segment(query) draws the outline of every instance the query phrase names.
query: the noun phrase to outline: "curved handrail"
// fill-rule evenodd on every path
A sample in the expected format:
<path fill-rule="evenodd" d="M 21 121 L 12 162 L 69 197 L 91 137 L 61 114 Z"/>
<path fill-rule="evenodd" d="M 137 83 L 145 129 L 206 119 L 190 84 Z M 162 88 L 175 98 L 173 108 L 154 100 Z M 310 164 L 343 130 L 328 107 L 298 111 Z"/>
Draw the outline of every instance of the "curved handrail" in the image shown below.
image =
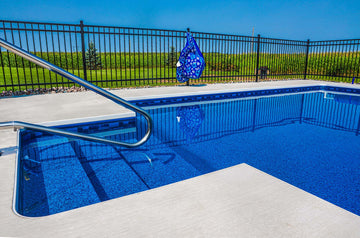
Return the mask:
<path fill-rule="evenodd" d="M 52 128 L 39 125 L 16 121 L 4 122 L 0 122 L 0 129 L 5 128 L 13 128 L 17 129 L 22 128 L 27 128 L 36 130 L 43 131 L 54 134 L 59 134 L 64 136 L 71 137 L 79 138 L 91 141 L 123 146 L 128 147 L 136 147 L 141 145 L 147 141 L 150 137 L 153 125 L 152 118 L 146 111 L 115 95 L 97 86 L 74 75 L 66 71 L 61 68 L 46 61 L 14 45 L 0 38 L 0 46 L 1 46 L 17 55 L 26 59 L 40 66 L 83 86 L 88 89 L 93 91 L 98 94 L 111 100 L 116 103 L 121 105 L 142 115 L 146 118 L 148 126 L 146 133 L 142 139 L 134 143 L 119 142 L 98 137 L 78 133 L 74 133 L 59 129 Z"/>

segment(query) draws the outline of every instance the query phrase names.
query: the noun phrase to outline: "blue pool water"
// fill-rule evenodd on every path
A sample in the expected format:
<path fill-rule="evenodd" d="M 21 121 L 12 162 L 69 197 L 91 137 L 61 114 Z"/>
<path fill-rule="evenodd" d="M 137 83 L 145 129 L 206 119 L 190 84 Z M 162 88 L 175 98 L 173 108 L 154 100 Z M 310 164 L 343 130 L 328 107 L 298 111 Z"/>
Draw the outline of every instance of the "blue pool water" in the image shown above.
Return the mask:
<path fill-rule="evenodd" d="M 158 187 L 242 163 L 246 163 L 267 173 L 302 189 L 354 213 L 360 215 L 360 139 L 359 135 L 360 123 L 360 101 L 358 96 L 342 94 L 348 89 L 326 88 L 326 93 L 317 90 L 325 90 L 319 87 L 310 87 L 297 90 L 292 89 L 276 91 L 272 90 L 175 98 L 134 101 L 141 106 L 145 106 L 154 119 L 154 131 L 149 141 L 142 146 L 135 149 L 130 149 L 77 140 L 26 130 L 21 131 L 16 206 L 18 213 L 27 216 L 42 216 L 56 213 Z M 123 141 L 135 141 L 145 133 L 146 125 L 141 117 L 135 117 L 107 121 L 65 126 L 63 129 L 96 135 Z"/>

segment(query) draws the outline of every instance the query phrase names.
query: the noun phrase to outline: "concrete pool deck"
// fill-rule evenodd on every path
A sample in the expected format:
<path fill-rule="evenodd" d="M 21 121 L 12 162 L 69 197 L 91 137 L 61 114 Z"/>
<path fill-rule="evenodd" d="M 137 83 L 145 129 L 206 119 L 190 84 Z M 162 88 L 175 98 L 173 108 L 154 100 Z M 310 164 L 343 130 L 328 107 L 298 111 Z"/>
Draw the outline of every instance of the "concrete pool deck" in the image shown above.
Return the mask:
<path fill-rule="evenodd" d="M 162 187 L 45 217 L 31 218 L 17 216 L 12 210 L 15 170 L 15 154 L 11 152 L 16 148 L 16 134 L 12 130 L 0 131 L 0 151 L 5 148 L 6 154 L 0 157 L 0 237 L 145 237 L 360 237 L 360 217 L 254 168 L 246 164 L 242 164 Z M 78 118 L 101 117 L 105 115 L 116 115 L 130 112 L 92 92 L 78 92 L 80 93 L 50 94 L 0 99 L 0 121 L 11 121 L 15 120 L 36 123 L 64 120 L 70 121 Z M 354 85 L 306 80 L 293 80 L 253 83 L 213 84 L 204 86 L 178 87 L 166 87 L 112 90 L 112 92 L 126 99 L 142 97 L 154 97 L 174 96 L 174 94 L 195 94 L 218 91 L 237 91 L 251 89 L 287 87 L 325 84 L 360 88 Z"/>

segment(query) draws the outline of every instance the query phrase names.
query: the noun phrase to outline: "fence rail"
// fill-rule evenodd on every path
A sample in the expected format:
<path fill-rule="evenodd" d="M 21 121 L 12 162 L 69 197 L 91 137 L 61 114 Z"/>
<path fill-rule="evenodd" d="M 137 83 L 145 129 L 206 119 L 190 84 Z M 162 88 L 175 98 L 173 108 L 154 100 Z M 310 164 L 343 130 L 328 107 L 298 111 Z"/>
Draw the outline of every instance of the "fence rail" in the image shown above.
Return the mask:
<path fill-rule="evenodd" d="M 170 85 L 177 84 L 176 75 L 176 62 L 185 43 L 186 31 L 87 25 L 81 21 L 80 24 L 65 24 L 0 20 L 0 37 L 62 68 L 99 86 L 108 88 L 155 85 Z M 198 44 L 205 58 L 206 67 L 201 78 L 193 82 L 205 83 L 234 81 L 239 82 L 290 79 L 313 79 L 352 82 L 354 78 L 356 83 L 359 77 L 360 54 L 359 50 L 360 40 L 354 39 L 327 41 L 305 41 L 265 38 L 259 35 L 255 37 L 197 32 L 191 32 Z M 15 91 L 69 87 L 75 85 L 66 79 L 40 68 L 33 64 L 5 50 L 0 47 L 0 91 Z"/>

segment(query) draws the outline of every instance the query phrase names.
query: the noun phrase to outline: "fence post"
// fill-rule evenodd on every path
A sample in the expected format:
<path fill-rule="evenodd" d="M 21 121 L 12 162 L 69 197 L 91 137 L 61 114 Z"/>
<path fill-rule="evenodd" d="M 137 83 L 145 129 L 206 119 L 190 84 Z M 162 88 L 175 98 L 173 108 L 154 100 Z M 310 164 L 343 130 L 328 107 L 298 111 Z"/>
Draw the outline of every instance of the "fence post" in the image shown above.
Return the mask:
<path fill-rule="evenodd" d="M 256 82 L 258 82 L 258 75 L 259 77 L 258 73 L 259 69 L 259 64 L 260 48 L 260 34 L 258 34 L 257 45 L 257 54 L 256 69 Z"/>
<path fill-rule="evenodd" d="M 307 75 L 308 60 L 309 52 L 310 41 L 308 38 L 307 43 L 306 55 L 305 64 L 304 77 L 304 81 L 306 79 Z"/>
<path fill-rule="evenodd" d="M 80 24 L 81 41 L 82 53 L 83 68 L 84 74 L 84 79 L 87 80 L 86 64 L 85 51 L 85 46 L 84 29 L 84 25 L 82 20 L 81 19 Z"/>
<path fill-rule="evenodd" d="M 186 83 L 187 86 L 189 86 L 190 77 L 189 79 Z M 189 33 L 190 32 L 190 28 L 187 28 L 187 32 Z"/>

